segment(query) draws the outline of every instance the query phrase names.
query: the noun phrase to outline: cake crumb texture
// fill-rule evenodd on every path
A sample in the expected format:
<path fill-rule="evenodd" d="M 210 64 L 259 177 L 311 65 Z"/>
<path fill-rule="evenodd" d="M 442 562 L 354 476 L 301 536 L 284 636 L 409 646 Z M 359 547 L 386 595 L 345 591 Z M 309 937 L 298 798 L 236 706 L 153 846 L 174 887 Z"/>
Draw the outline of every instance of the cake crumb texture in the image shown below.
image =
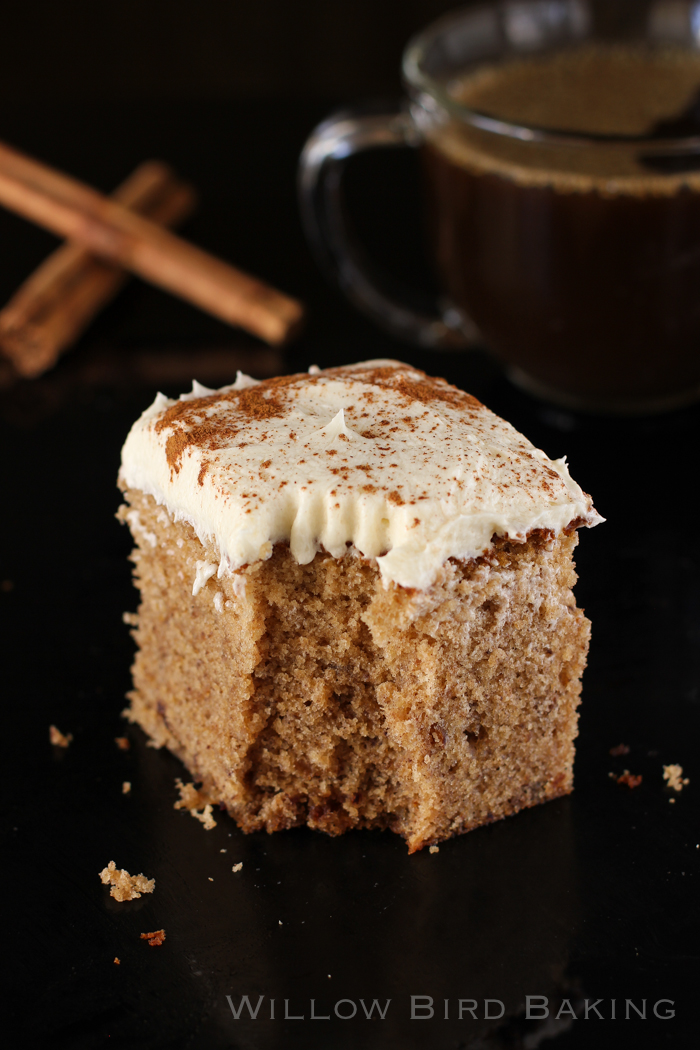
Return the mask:
<path fill-rule="evenodd" d="M 66 748 L 69 746 L 73 739 L 72 733 L 64 734 L 53 724 L 49 728 L 49 733 L 50 743 L 55 746 Z"/>
<path fill-rule="evenodd" d="M 180 758 L 201 788 L 180 784 L 181 798 L 175 808 L 188 808 L 204 821 L 207 806 L 219 802 L 246 832 L 280 830 L 304 824 L 336 836 L 349 828 L 388 828 L 405 837 L 411 852 L 570 791 L 581 677 L 586 659 L 590 625 L 573 598 L 575 530 L 533 530 L 523 543 L 495 537 L 491 549 L 475 559 L 448 559 L 429 588 L 418 591 L 383 581 L 375 559 L 363 557 L 351 545 L 342 558 L 321 551 L 307 564 L 299 564 L 285 543 L 276 543 L 270 555 L 226 576 L 208 578 L 193 595 L 198 563 L 220 561 L 213 543 L 202 542 L 187 522 L 174 520 L 152 497 L 131 488 L 122 518 L 138 521 L 133 558 L 141 602 L 133 634 L 138 645 L 129 718 Z"/>
<path fill-rule="evenodd" d="M 641 774 L 632 774 L 629 770 L 625 769 L 621 775 L 617 776 L 616 781 L 618 784 L 626 786 L 630 789 L 634 789 L 641 785 L 643 779 Z"/>
<path fill-rule="evenodd" d="M 155 879 L 148 879 L 142 874 L 132 876 L 124 869 L 117 869 L 114 861 L 110 861 L 108 865 L 99 873 L 102 883 L 110 886 L 110 896 L 120 902 L 139 898 L 142 893 L 153 893 L 155 885 Z"/>
<path fill-rule="evenodd" d="M 140 939 L 147 940 L 149 946 L 161 946 L 164 942 L 166 938 L 166 934 L 164 929 L 161 930 L 150 932 L 140 934 Z"/>
<path fill-rule="evenodd" d="M 193 783 L 183 784 L 179 777 L 175 782 L 180 794 L 180 799 L 174 803 L 174 809 L 187 809 L 191 815 L 201 822 L 206 830 L 210 830 L 216 827 L 217 822 L 213 819 L 212 805 L 206 794 L 196 788 Z"/>
<path fill-rule="evenodd" d="M 683 776 L 683 767 L 677 764 L 671 764 L 663 766 L 663 777 L 669 788 L 677 792 L 682 791 L 683 787 L 689 785 L 689 778 Z"/>

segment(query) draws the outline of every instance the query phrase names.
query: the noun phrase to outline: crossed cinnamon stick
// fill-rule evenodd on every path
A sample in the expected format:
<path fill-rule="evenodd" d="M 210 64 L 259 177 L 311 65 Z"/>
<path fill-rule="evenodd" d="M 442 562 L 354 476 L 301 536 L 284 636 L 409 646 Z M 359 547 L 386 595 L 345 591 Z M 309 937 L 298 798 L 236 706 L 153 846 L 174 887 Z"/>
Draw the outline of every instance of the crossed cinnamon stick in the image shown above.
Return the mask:
<path fill-rule="evenodd" d="M 88 186 L 0 143 L 0 203 L 68 240 L 24 284 L 0 314 L 0 346 L 22 375 L 36 376 L 54 363 L 63 348 L 73 342 L 99 309 L 120 289 L 129 271 L 192 302 L 225 321 L 248 330 L 274 345 L 283 343 L 295 332 L 303 318 L 303 306 L 293 299 L 174 235 L 163 227 L 180 222 L 194 208 L 194 191 L 176 178 L 166 166 L 153 161 L 143 165 L 109 199 Z"/>
<path fill-rule="evenodd" d="M 38 376 L 54 364 L 63 350 L 73 344 L 98 312 L 115 296 L 128 279 L 126 272 L 119 267 L 96 257 L 88 250 L 75 243 L 65 243 L 49 256 L 23 284 L 0 313 L 0 347 L 19 373 L 26 377 Z M 190 187 L 178 181 L 167 165 L 153 161 L 142 164 L 114 193 L 114 200 L 162 225 L 176 225 L 190 214 L 196 203 L 195 193 Z"/>

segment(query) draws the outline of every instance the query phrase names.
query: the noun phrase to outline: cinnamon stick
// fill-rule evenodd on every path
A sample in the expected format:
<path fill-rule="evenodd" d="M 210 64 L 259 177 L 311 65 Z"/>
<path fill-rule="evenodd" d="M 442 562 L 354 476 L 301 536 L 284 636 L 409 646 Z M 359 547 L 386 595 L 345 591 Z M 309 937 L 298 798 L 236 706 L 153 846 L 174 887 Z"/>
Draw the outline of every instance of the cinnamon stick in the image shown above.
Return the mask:
<path fill-rule="evenodd" d="M 0 143 L 0 203 L 60 236 L 76 242 L 94 253 L 191 302 L 227 322 L 244 328 L 274 345 L 286 341 L 302 321 L 303 309 L 300 303 L 191 244 L 86 185 Z"/>
<path fill-rule="evenodd" d="M 24 283 L 0 313 L 0 348 L 18 373 L 26 377 L 36 377 L 54 364 L 62 352 L 76 341 L 94 317 L 118 292 L 129 278 L 123 269 L 97 258 L 86 249 L 74 243 L 66 243 L 50 255 Z M 112 195 L 124 206 L 147 216 L 161 225 L 176 225 L 190 214 L 195 204 L 195 193 L 190 187 L 176 179 L 170 168 L 160 162 L 150 161 L 140 165 Z"/>

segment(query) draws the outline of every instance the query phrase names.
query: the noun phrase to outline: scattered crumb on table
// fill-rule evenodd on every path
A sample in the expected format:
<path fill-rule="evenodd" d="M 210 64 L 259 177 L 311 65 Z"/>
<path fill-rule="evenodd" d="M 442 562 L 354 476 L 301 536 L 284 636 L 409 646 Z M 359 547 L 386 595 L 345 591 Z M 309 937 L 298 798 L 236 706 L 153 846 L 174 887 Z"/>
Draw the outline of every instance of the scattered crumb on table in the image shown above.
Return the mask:
<path fill-rule="evenodd" d="M 140 939 L 148 941 L 149 946 L 161 946 L 166 938 L 165 929 L 159 930 L 140 934 Z"/>
<path fill-rule="evenodd" d="M 234 864 L 232 868 L 232 872 L 236 873 L 242 870 L 243 864 L 242 862 L 237 862 L 239 863 Z"/>
<path fill-rule="evenodd" d="M 222 848 L 221 850 L 220 848 L 220 853 L 226 853 L 227 851 L 227 849 L 226 848 Z"/>
<path fill-rule="evenodd" d="M 73 739 L 72 733 L 64 735 L 53 723 L 49 728 L 50 743 L 53 745 L 67 748 Z"/>
<path fill-rule="evenodd" d="M 624 770 L 622 774 L 616 778 L 618 784 L 626 785 L 628 788 L 633 789 L 639 786 L 642 782 L 642 774 L 637 775 L 633 774 L 628 770 Z"/>
<path fill-rule="evenodd" d="M 147 879 L 142 873 L 133 877 L 124 869 L 117 869 L 114 861 L 110 861 L 107 867 L 102 870 L 99 875 L 103 884 L 110 885 L 110 896 L 120 902 L 137 898 L 143 893 L 153 893 L 155 885 L 155 879 Z"/>
<path fill-rule="evenodd" d="M 130 741 L 128 737 L 123 736 L 121 737 L 116 737 L 115 742 L 116 746 L 121 750 L 126 751 L 130 749 Z"/>
<path fill-rule="evenodd" d="M 429 847 L 429 852 L 430 854 L 434 854 L 439 853 L 439 846 L 435 845 L 433 845 Z"/>
<path fill-rule="evenodd" d="M 125 781 L 124 781 L 122 785 L 122 793 L 125 794 L 129 794 L 131 790 L 131 782 Z"/>
<path fill-rule="evenodd" d="M 187 809 L 191 815 L 201 822 L 206 830 L 210 830 L 217 826 L 217 822 L 213 817 L 212 806 L 206 793 L 197 789 L 193 783 L 183 784 L 180 778 L 176 778 L 175 783 L 181 798 L 173 804 L 175 809 Z"/>
<path fill-rule="evenodd" d="M 115 957 L 113 961 L 115 965 L 120 965 L 120 959 L 117 957 Z"/>
<path fill-rule="evenodd" d="M 667 781 L 668 787 L 677 792 L 682 791 L 683 787 L 689 784 L 689 778 L 683 776 L 683 767 L 677 764 L 663 765 L 663 778 Z"/>
<path fill-rule="evenodd" d="M 184 784 L 180 778 L 176 778 L 175 783 L 180 796 L 179 800 L 174 803 L 174 809 L 181 809 L 185 808 L 191 811 L 197 809 L 203 808 L 207 801 L 207 797 L 204 793 L 199 791 L 192 782 Z"/>
<path fill-rule="evenodd" d="M 211 804 L 207 803 L 202 811 L 194 809 L 190 810 L 191 815 L 201 822 L 206 830 L 211 830 L 218 825 L 213 816 Z"/>

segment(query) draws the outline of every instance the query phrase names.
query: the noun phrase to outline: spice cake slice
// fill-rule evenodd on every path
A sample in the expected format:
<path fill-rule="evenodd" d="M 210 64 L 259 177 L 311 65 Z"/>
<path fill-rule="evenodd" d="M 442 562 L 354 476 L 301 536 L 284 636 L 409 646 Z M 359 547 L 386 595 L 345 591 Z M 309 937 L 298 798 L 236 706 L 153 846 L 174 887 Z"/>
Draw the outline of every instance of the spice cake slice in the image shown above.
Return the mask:
<path fill-rule="evenodd" d="M 133 633 L 138 644 L 129 717 L 181 758 L 210 800 L 222 803 L 244 831 L 277 830 L 303 824 L 337 834 L 351 827 L 391 828 L 415 850 L 570 791 L 580 689 L 590 627 L 573 598 L 575 529 L 601 520 L 560 459 L 553 461 L 470 395 L 399 362 L 376 361 L 257 382 L 240 374 L 235 384 L 212 392 L 198 385 L 176 402 L 159 396 L 128 434 L 119 479 L 127 502 L 119 511 L 134 535 L 135 582 L 142 595 Z"/>

